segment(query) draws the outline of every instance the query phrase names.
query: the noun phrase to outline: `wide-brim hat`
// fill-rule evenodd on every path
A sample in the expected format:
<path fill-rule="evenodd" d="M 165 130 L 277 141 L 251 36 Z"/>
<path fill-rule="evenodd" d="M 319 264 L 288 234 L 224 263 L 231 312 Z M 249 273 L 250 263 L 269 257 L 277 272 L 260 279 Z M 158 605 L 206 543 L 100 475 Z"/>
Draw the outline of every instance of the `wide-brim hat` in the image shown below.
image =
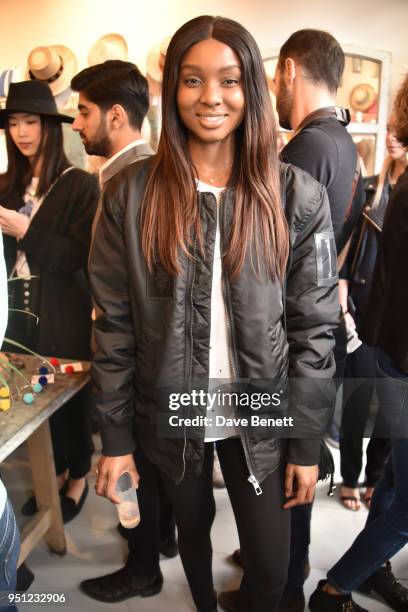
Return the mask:
<path fill-rule="evenodd" d="M 93 66 L 109 60 L 118 60 L 127 61 L 128 53 L 128 47 L 125 38 L 119 34 L 115 33 L 110 33 L 101 37 L 93 44 L 88 53 L 88 62 L 89 66 Z"/>
<path fill-rule="evenodd" d="M 167 50 L 172 36 L 168 36 L 159 43 L 152 47 L 148 54 L 146 62 L 146 71 L 148 75 L 154 80 L 158 82 L 162 82 L 163 76 L 163 71 Z"/>
<path fill-rule="evenodd" d="M 356 111 L 365 112 L 369 110 L 371 106 L 375 103 L 377 99 L 377 95 L 374 89 L 370 84 L 363 83 L 358 85 L 353 88 L 350 94 L 350 104 L 352 108 Z"/>
<path fill-rule="evenodd" d="M 9 89 L 9 94 L 7 98 L 5 108 L 0 110 L 0 128 L 4 128 L 7 117 L 12 113 L 25 113 L 50 116 L 55 118 L 61 122 L 73 123 L 74 118 L 59 112 L 53 95 L 49 86 L 41 81 L 34 80 L 32 81 L 25 81 L 17 83 L 11 83 Z"/>
<path fill-rule="evenodd" d="M 12 67 L 14 68 L 9 68 L 0 72 L 0 98 L 7 97 L 9 89 L 9 87 L 12 82 L 16 82 L 21 81 L 21 69 L 16 67 Z"/>
<path fill-rule="evenodd" d="M 77 72 L 77 60 L 72 50 L 65 46 L 61 45 L 53 45 L 47 46 L 37 47 L 30 52 L 27 62 L 27 71 L 26 78 L 29 79 L 42 81 L 48 85 L 54 95 L 58 95 L 70 87 L 71 80 Z"/>

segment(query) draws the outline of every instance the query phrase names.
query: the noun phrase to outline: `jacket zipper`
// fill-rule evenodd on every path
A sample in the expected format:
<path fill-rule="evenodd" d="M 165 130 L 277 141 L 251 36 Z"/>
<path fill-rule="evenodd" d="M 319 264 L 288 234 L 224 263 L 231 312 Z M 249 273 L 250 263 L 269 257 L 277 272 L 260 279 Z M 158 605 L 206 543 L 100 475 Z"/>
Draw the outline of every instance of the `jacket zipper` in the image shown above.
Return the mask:
<path fill-rule="evenodd" d="M 196 243 L 196 238 L 195 236 L 193 246 L 193 262 L 188 261 L 187 289 L 190 288 L 189 296 L 190 306 L 190 311 L 188 324 L 189 332 L 189 342 L 187 343 L 186 350 L 186 372 L 185 383 L 186 381 L 190 391 L 190 387 L 192 375 L 192 363 L 193 341 L 193 293 L 195 277 L 195 265 Z M 176 483 L 180 484 L 185 475 L 186 467 L 186 459 L 185 457 L 187 445 L 186 425 L 184 425 L 184 441 L 182 455 L 182 461 L 183 465 L 182 472 Z M 201 195 L 199 192 L 198 197 L 199 210 L 200 208 L 201 201 L 200 199 Z"/>
<path fill-rule="evenodd" d="M 229 357 L 233 376 L 235 381 L 238 377 L 238 372 L 237 361 L 235 351 L 235 339 L 233 333 L 233 328 L 231 323 L 229 283 L 226 281 L 223 269 L 222 263 L 222 290 L 224 298 L 224 304 L 226 316 L 227 329 L 229 340 Z M 241 426 L 239 426 L 241 440 L 243 448 L 249 475 L 247 480 L 254 488 L 256 495 L 262 494 L 262 489 L 258 480 L 255 475 L 255 470 L 248 448 L 246 436 Z M 223 255 L 223 239 L 224 219 L 226 214 L 225 197 L 223 197 L 219 205 L 225 204 L 222 208 L 222 214 L 219 215 L 220 223 L 220 237 L 221 259 Z"/>

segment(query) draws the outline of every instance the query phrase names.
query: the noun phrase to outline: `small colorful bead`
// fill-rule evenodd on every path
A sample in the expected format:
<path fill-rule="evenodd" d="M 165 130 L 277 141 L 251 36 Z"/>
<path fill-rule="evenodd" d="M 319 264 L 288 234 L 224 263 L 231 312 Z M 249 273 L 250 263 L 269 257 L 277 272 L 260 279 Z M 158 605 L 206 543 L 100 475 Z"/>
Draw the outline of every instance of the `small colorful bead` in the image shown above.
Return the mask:
<path fill-rule="evenodd" d="M 38 380 L 38 381 L 43 387 L 48 384 L 48 380 L 46 376 L 40 376 Z"/>
<path fill-rule="evenodd" d="M 31 393 L 25 393 L 23 397 L 23 399 L 24 403 L 28 404 L 32 404 L 34 401 L 34 395 Z"/>
<path fill-rule="evenodd" d="M 57 358 L 53 357 L 49 359 L 50 362 L 53 366 L 58 367 L 59 365 L 59 360 Z"/>
<path fill-rule="evenodd" d="M 40 375 L 44 375 L 48 374 L 48 368 L 44 366 L 41 366 L 39 369 L 39 371 Z"/>
<path fill-rule="evenodd" d="M 39 383 L 35 383 L 32 388 L 35 393 L 39 393 L 43 390 L 43 386 Z"/>
<path fill-rule="evenodd" d="M 4 386 L 0 388 L 0 398 L 9 398 L 10 394 L 9 388 Z"/>
<path fill-rule="evenodd" d="M 74 369 L 72 365 L 69 365 L 65 367 L 65 373 L 69 374 L 74 372 Z"/>
<path fill-rule="evenodd" d="M 10 400 L 9 398 L 7 399 L 0 399 L 0 410 L 5 411 L 7 411 L 10 407 Z"/>

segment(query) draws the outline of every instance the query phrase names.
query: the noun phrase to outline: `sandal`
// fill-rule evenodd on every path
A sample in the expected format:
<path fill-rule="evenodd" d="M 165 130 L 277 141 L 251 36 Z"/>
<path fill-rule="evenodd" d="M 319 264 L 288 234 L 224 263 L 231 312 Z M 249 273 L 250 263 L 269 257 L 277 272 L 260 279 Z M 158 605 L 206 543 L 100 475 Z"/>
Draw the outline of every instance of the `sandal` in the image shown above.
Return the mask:
<path fill-rule="evenodd" d="M 356 511 L 360 510 L 361 506 L 361 499 L 359 495 L 346 494 L 342 494 L 346 489 L 350 491 L 358 491 L 358 489 L 354 489 L 347 487 L 341 487 L 341 493 L 340 498 L 343 506 L 347 509 L 352 511 Z M 352 505 L 346 502 L 355 502 L 355 507 L 352 507 Z"/>

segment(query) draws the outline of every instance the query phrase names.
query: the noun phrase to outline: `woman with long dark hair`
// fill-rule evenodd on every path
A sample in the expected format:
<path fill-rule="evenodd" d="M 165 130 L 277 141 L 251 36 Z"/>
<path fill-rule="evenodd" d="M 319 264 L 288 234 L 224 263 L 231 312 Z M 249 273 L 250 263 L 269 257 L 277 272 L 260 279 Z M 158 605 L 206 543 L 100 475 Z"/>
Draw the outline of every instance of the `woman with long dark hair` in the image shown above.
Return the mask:
<path fill-rule="evenodd" d="M 0 111 L 0 127 L 5 129 L 8 158 L 7 172 L 0 176 L 0 225 L 3 233 L 8 274 L 13 280 L 9 285 L 11 311 L 6 336 L 43 355 L 82 360 L 90 359 L 91 311 L 92 306 L 86 271 L 93 216 L 97 205 L 98 191 L 96 180 L 87 173 L 70 165 L 64 153 L 61 122 L 72 122 L 73 118 L 59 114 L 49 86 L 35 80 L 10 85 L 6 108 Z M 85 389 L 53 415 L 50 420 L 56 467 L 62 502 L 63 517 L 66 523 L 79 512 L 87 493 L 86 475 L 90 468 L 93 448 L 87 409 L 87 393 Z M 36 509 L 35 499 L 31 498 L 23 507 L 23 514 L 33 514 Z"/>
<path fill-rule="evenodd" d="M 254 405 L 260 391 L 280 390 L 283 401 L 251 408 L 240 405 L 240 392 L 234 409 L 238 417 L 288 415 L 284 392 L 290 376 L 306 379 L 312 389 L 315 378 L 330 379 L 334 372 L 332 331 L 338 320 L 334 242 L 326 190 L 303 171 L 278 163 L 275 126 L 261 55 L 253 38 L 239 23 L 221 17 L 201 16 L 183 25 L 170 40 L 164 69 L 162 132 L 157 155 L 146 163 L 132 165 L 114 179 L 106 192 L 90 258 L 90 276 L 99 315 L 94 326 L 97 349 L 93 365 L 96 404 L 101 426 L 103 449 L 98 471 L 97 493 L 115 501 L 116 478 L 126 470 L 139 480 L 132 454 L 136 444 L 142 491 L 146 463 L 156 465 L 173 506 L 178 528 L 180 553 L 197 610 L 214 611 L 217 606 L 212 580 L 210 531 L 216 509 L 211 485 L 214 439 L 238 526 L 244 570 L 240 591 L 222 594 L 221 604 L 227 610 L 268 611 L 278 605 L 286 577 L 289 542 L 289 507 L 312 501 L 316 482 L 320 440 L 300 439 L 283 444 L 272 427 L 260 431 L 245 426 L 242 420 L 228 428 L 214 427 L 211 417 L 225 417 L 227 410 L 221 399 L 213 407 L 206 392 L 244 389 Z M 323 421 L 330 397 L 317 391 L 302 408 L 305 423 L 320 408 Z M 121 597 L 153 594 L 152 590 L 139 591 L 122 573 Z M 198 427 L 190 429 L 188 418 L 197 418 Z M 145 500 L 141 494 L 141 518 L 143 522 Z M 162 588 L 157 580 L 154 593 Z"/>

